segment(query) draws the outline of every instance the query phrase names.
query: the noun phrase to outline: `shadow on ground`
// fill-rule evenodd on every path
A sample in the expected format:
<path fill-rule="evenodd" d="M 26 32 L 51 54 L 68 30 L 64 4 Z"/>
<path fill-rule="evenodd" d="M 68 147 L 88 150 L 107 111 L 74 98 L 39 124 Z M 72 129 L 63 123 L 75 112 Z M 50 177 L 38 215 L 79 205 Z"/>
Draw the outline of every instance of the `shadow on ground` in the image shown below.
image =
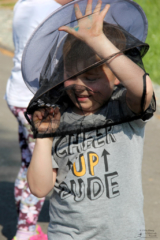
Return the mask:
<path fill-rule="evenodd" d="M 5 182 L 0 182 L 0 224 L 2 227 L 2 235 L 3 235 L 7 238 L 5 239 L 11 240 L 15 234 L 16 230 L 17 219 L 17 215 L 14 200 L 14 183 L 10 182 L 7 182 L 3 181 Z M 49 210 L 49 200 L 47 197 L 46 199 L 38 219 L 39 222 L 49 222 L 49 214 L 48 216 Z"/>

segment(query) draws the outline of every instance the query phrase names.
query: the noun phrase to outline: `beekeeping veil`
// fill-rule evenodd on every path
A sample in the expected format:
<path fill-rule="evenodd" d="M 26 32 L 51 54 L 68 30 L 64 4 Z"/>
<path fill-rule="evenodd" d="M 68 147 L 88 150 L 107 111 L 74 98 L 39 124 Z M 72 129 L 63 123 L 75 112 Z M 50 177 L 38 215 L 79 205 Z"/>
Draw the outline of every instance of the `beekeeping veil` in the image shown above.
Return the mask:
<path fill-rule="evenodd" d="M 142 94 L 141 108 L 142 108 L 141 114 L 137 115 L 125 115 L 117 117 L 113 110 L 108 122 L 108 116 L 102 121 L 94 121 L 94 114 L 88 122 L 83 113 L 83 108 L 77 98 L 77 94 L 85 89 L 81 86 L 74 84 L 68 87 L 64 87 L 64 82 L 68 79 L 74 79 L 90 70 L 95 69 L 108 61 L 121 52 L 126 55 L 139 66 L 144 69 L 142 59 L 148 50 L 150 46 L 144 42 L 146 38 L 147 34 L 148 25 L 146 17 L 140 6 L 132 0 L 103 0 L 101 10 L 108 4 L 110 4 L 110 8 L 104 19 L 103 30 L 108 39 L 120 50 L 117 53 L 105 59 L 97 58 L 94 52 L 85 44 L 71 35 L 63 31 L 57 30 L 62 26 L 67 26 L 76 29 L 78 20 L 75 15 L 74 3 L 78 3 L 80 9 L 84 18 L 87 2 L 87 0 L 76 0 L 60 8 L 46 19 L 36 30 L 28 42 L 23 54 L 22 63 L 22 72 L 24 80 L 29 89 L 35 94 L 27 109 L 26 116 L 32 127 L 35 137 L 59 136 L 69 134 L 87 131 L 141 118 L 144 116 L 144 108 L 146 90 L 145 81 L 145 75 L 142 81 L 144 82 L 144 88 Z M 75 100 L 82 112 L 81 116 L 78 121 L 65 121 L 62 116 L 57 130 L 55 129 L 54 118 L 48 116 L 49 109 L 53 107 L 58 106 L 62 115 L 74 104 L 70 99 L 68 92 L 73 95 Z M 45 109 L 44 117 L 41 122 L 34 123 L 32 118 L 33 112 L 39 109 Z M 125 91 L 125 89 L 122 85 L 116 86 L 110 101 L 118 101 L 118 97 L 114 93 L 120 88 Z M 40 132 L 38 131 L 39 125 L 49 121 L 47 128 Z M 97 4 L 97 0 L 93 0 L 92 7 L 92 15 Z M 64 68 L 70 73 L 66 77 L 64 74 Z M 154 112 L 150 109 L 148 115 Z M 83 61 L 84 64 L 79 64 L 79 61 Z M 88 92 L 92 90 L 85 88 Z"/>

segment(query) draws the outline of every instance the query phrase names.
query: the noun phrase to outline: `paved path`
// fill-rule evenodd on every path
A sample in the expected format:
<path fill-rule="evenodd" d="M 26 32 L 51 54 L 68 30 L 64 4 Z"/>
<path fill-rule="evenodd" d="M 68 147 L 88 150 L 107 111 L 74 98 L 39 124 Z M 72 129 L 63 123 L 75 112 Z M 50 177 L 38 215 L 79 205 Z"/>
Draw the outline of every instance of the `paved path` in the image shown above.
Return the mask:
<path fill-rule="evenodd" d="M 9 10 L 4 9 L 0 9 L 0 46 L 2 46 L 7 49 L 13 51 L 14 49 L 14 47 L 12 39 L 12 25 L 13 11 L 8 9 Z"/>

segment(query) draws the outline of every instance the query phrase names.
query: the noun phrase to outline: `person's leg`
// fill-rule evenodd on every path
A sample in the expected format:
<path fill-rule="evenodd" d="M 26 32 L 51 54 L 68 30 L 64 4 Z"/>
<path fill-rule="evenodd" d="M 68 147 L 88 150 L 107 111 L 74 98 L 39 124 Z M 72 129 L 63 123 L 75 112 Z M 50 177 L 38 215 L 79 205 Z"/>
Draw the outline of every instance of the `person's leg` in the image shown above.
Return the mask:
<path fill-rule="evenodd" d="M 30 126 L 24 116 L 24 111 L 27 109 L 10 106 L 9 106 L 13 114 L 14 114 L 18 121 L 19 125 L 19 143 L 21 151 L 21 167 L 16 180 L 15 183 L 15 198 L 18 215 L 18 220 L 16 238 L 17 240 L 22 239 L 24 240 L 26 235 L 26 239 L 35 234 L 35 230 L 39 214 L 43 205 L 45 198 L 40 199 L 31 194 L 31 193 L 28 186 L 26 176 L 28 167 L 31 160 L 32 155 L 35 143 L 31 130 Z"/>

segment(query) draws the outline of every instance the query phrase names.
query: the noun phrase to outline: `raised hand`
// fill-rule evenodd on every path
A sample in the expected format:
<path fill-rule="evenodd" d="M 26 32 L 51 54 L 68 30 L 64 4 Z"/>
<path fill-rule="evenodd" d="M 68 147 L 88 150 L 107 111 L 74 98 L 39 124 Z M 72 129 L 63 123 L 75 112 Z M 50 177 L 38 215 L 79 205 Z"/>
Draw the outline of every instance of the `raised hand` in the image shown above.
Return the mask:
<path fill-rule="evenodd" d="M 78 21 L 78 25 L 76 27 L 72 28 L 65 26 L 60 27 L 59 30 L 60 31 L 65 31 L 73 35 L 77 38 L 85 42 L 89 45 L 90 45 L 90 40 L 94 39 L 92 38 L 97 38 L 103 35 L 103 22 L 104 18 L 108 11 L 110 7 L 110 5 L 108 4 L 106 5 L 102 11 L 101 12 L 102 1 L 100 0 L 98 2 L 92 14 L 92 0 L 88 0 L 86 8 L 85 15 L 83 16 L 81 12 L 78 4 L 76 4 L 74 5 L 75 9 L 75 14 Z"/>
<path fill-rule="evenodd" d="M 32 120 L 36 129 L 37 129 L 39 133 L 54 133 L 57 129 L 58 128 L 60 123 L 60 119 L 61 115 L 58 107 L 54 108 L 41 108 L 38 110 L 34 112 Z"/>

